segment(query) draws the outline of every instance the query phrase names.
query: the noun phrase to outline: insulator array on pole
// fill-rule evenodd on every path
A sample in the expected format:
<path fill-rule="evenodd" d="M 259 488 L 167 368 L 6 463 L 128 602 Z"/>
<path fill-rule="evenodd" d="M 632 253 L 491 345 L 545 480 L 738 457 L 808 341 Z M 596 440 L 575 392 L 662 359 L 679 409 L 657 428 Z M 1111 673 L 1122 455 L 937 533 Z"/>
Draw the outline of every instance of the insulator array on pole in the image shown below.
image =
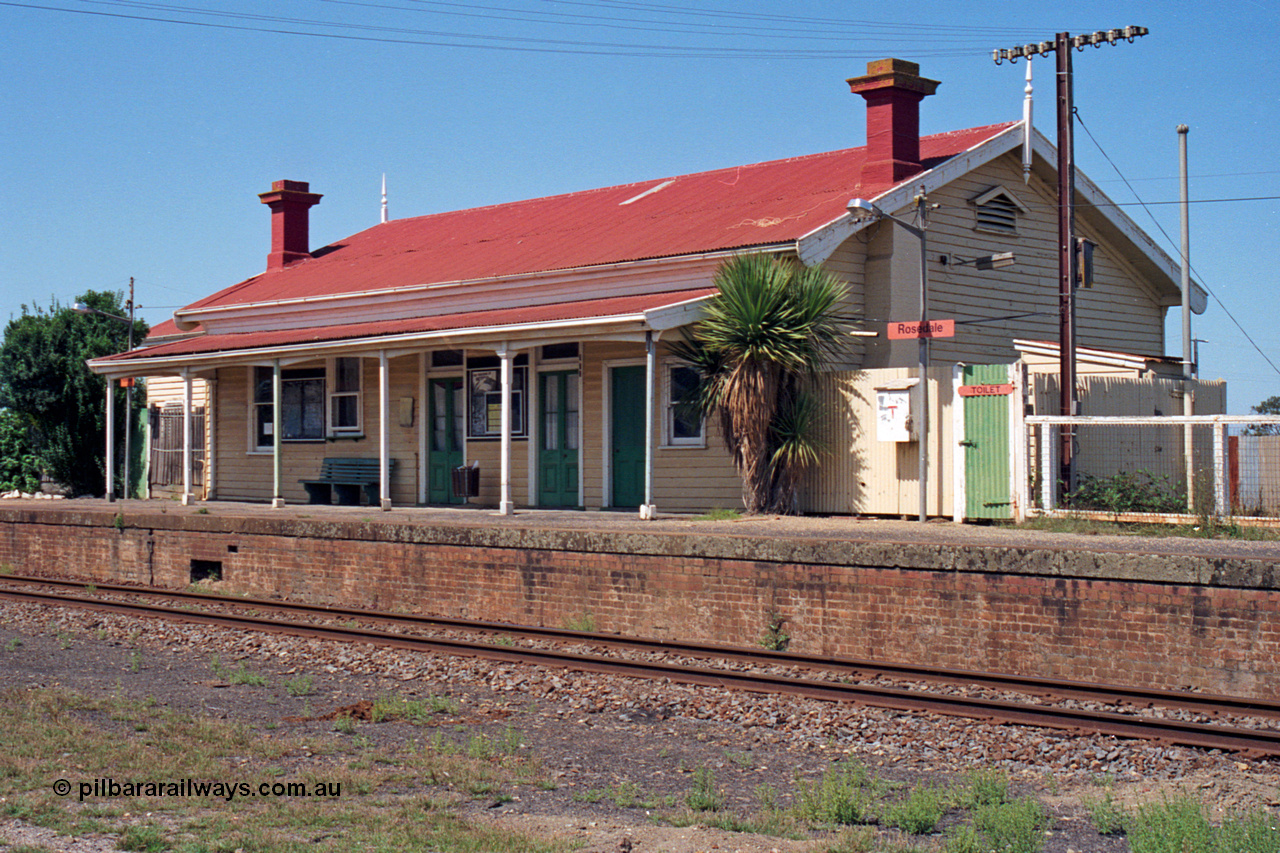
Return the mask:
<path fill-rule="evenodd" d="M 1083 50 L 1086 46 L 1101 47 L 1104 43 L 1113 45 L 1122 40 L 1132 42 L 1135 38 L 1147 35 L 1149 31 L 1146 27 L 1128 26 L 1121 29 L 1113 29 L 1075 36 L 1071 38 L 1069 44 L 1078 50 Z M 1020 58 L 1030 58 L 1037 55 L 1046 55 L 1056 50 L 1056 43 L 1051 41 L 1044 41 L 1003 49 L 992 50 L 992 57 L 997 66 L 1006 60 L 1014 64 Z"/>

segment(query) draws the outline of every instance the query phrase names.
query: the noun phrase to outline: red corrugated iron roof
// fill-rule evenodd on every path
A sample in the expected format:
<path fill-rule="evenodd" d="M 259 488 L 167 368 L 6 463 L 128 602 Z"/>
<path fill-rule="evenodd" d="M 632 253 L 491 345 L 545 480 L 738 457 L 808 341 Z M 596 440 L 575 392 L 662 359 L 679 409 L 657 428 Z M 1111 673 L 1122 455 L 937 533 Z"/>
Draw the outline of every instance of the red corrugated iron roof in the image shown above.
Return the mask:
<path fill-rule="evenodd" d="M 291 346 L 408 334 L 514 326 L 572 320 L 586 322 L 622 317 L 678 304 L 715 294 L 715 287 L 690 290 L 576 301 L 545 305 L 487 310 L 426 317 L 407 318 L 305 328 L 222 334 L 208 334 L 96 359 L 100 363 L 137 359 L 150 359 Z"/>
<path fill-rule="evenodd" d="M 851 197 L 877 198 L 892 186 L 862 186 L 860 179 L 866 148 L 856 148 L 676 177 L 387 222 L 315 251 L 313 258 L 282 269 L 265 272 L 189 306 L 187 310 L 341 294 L 541 272 L 789 242 L 841 217 Z M 921 157 L 927 169 L 990 138 L 1011 126 L 1005 123 L 921 138 Z"/>

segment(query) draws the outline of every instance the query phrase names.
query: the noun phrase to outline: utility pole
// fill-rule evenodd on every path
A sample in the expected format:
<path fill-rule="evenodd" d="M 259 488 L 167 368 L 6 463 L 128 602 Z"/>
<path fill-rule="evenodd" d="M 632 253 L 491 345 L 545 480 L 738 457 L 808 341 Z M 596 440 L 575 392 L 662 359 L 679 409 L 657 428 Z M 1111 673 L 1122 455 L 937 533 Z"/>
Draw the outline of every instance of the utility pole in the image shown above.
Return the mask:
<path fill-rule="evenodd" d="M 1189 191 L 1187 141 L 1189 127 L 1185 124 L 1181 124 L 1176 127 L 1179 144 L 1181 259 L 1182 380 L 1182 409 L 1184 417 L 1194 414 L 1193 345 L 1190 302 L 1191 288 L 1189 253 L 1190 249 Z M 1193 429 L 1189 424 L 1183 427 L 1183 449 L 1188 509 L 1194 512 L 1196 507 Z"/>
<path fill-rule="evenodd" d="M 124 481 L 123 486 L 125 499 L 131 498 L 130 483 L 130 462 L 132 442 L 133 394 L 133 386 L 134 380 L 131 376 L 126 391 L 126 416 L 124 458 Z M 135 302 L 134 298 L 135 280 L 131 276 L 130 281 L 129 299 L 127 305 L 129 311 L 128 328 L 128 352 L 133 349 L 134 337 Z"/>
<path fill-rule="evenodd" d="M 925 332 L 928 326 L 927 212 L 925 187 L 921 186 L 920 194 L 916 198 L 919 245 L 919 298 L 920 320 L 918 351 L 919 373 L 919 394 L 918 467 L 919 500 L 918 519 L 922 524 L 928 519 L 929 400 L 929 388 L 928 375 L 930 356 L 929 345 L 930 339 Z"/>
<path fill-rule="evenodd" d="M 1075 291 L 1078 281 L 1074 211 L 1075 177 L 1073 135 L 1074 111 L 1072 49 L 1082 50 L 1087 46 L 1101 47 L 1102 43 L 1115 44 L 1121 40 L 1131 41 L 1149 33 L 1146 27 L 1131 26 L 1072 37 L 1067 31 L 1058 33 L 1053 42 L 1041 42 L 992 51 L 992 57 L 996 64 L 1051 52 L 1056 53 L 1057 91 L 1058 215 L 1060 386 L 1060 415 L 1078 415 L 1078 397 L 1076 389 L 1076 352 Z M 1074 484 L 1074 425 L 1061 428 L 1060 465 L 1060 488 L 1070 490 Z"/>

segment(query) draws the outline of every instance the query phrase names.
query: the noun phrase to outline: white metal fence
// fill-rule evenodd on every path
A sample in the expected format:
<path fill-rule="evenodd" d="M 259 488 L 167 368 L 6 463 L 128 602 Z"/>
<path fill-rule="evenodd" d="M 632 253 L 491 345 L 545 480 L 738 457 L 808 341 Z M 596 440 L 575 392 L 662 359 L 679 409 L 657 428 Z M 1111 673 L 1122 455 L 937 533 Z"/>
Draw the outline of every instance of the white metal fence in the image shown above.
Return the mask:
<path fill-rule="evenodd" d="M 1024 440 L 1014 459 L 1021 469 L 1015 477 L 1017 515 L 1099 513 L 1122 518 L 1179 520 L 1212 517 L 1280 521 L 1280 416 L 1203 415 L 1146 417 L 1026 416 Z M 1073 459 L 1070 483 L 1063 482 L 1061 459 L 1063 432 L 1070 434 Z"/>

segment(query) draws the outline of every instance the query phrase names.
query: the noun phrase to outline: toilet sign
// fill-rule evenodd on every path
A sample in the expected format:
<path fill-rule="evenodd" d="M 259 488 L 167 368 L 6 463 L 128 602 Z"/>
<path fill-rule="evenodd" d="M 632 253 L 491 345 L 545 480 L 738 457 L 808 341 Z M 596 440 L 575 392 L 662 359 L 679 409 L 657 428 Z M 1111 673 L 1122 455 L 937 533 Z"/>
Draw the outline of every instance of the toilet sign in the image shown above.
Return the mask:
<path fill-rule="evenodd" d="M 893 322 L 888 323 L 887 338 L 894 339 L 938 338 L 955 337 L 955 319 L 946 319 L 944 320 L 930 320 L 923 323 L 919 321 Z"/>

